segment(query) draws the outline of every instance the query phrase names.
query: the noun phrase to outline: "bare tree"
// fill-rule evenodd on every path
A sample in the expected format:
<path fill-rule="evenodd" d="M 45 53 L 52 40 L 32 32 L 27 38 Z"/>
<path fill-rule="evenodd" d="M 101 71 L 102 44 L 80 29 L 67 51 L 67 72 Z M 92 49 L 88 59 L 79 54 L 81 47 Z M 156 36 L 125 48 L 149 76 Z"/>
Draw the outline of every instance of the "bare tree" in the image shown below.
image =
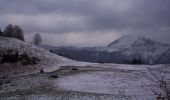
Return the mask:
<path fill-rule="evenodd" d="M 152 93 L 153 91 L 156 96 L 157 94 L 157 100 L 166 100 L 164 99 L 170 100 L 170 83 L 167 78 L 166 75 L 166 74 L 165 72 L 162 76 L 160 73 L 155 72 L 152 70 L 148 68 L 148 72 L 149 71 L 151 76 L 146 77 L 153 82 L 162 92 L 161 92 L 157 90 L 152 89 Z"/>
<path fill-rule="evenodd" d="M 33 38 L 33 43 L 38 46 L 39 45 L 41 44 L 42 40 L 42 38 L 40 34 L 38 33 L 36 33 Z"/>

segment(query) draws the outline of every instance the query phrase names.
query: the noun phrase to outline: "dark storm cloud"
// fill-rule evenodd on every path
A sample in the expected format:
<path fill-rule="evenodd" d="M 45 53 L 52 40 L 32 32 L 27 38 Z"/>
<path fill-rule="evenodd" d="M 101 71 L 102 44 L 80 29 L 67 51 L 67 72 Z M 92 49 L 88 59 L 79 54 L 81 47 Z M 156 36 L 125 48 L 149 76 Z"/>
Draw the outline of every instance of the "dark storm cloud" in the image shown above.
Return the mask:
<path fill-rule="evenodd" d="M 93 5 L 97 2 L 93 0 L 92 1 L 88 0 L 68 0 L 70 1 L 62 0 L 1 0 L 0 8 L 1 8 L 3 13 L 10 12 L 20 13 L 29 14 L 33 14 L 38 13 L 36 14 L 45 13 L 55 13 L 53 12 L 60 13 L 58 12 L 65 13 L 71 13 L 78 14 L 83 13 L 81 14 L 86 14 L 92 11 L 93 9 L 91 8 L 95 8 L 95 5 Z M 91 9 L 90 11 L 88 10 Z"/>
<path fill-rule="evenodd" d="M 0 7 L 2 15 L 3 14 L 14 13 L 19 15 L 22 14 L 28 15 L 33 14 L 43 15 L 51 13 L 65 14 L 65 16 L 71 15 L 76 16 L 84 16 L 87 18 L 86 21 L 87 26 L 86 27 L 96 30 L 97 29 L 110 29 L 117 28 L 119 29 L 130 28 L 134 29 L 139 28 L 150 28 L 165 27 L 169 27 L 170 25 L 170 11 L 169 13 L 170 5 L 170 1 L 168 0 L 108 0 L 104 1 L 94 0 L 68 0 L 70 1 L 62 0 L 1 0 Z M 68 32 L 67 30 L 66 28 L 66 32 Z M 74 28 L 73 29 L 75 32 Z"/>
<path fill-rule="evenodd" d="M 170 37 L 170 30 L 169 32 L 170 24 L 170 0 L 0 0 L 0 17 L 1 27 L 3 27 L 7 24 L 11 23 L 14 24 L 18 24 L 24 28 L 27 33 L 37 32 L 48 33 L 78 33 L 89 34 L 97 31 L 99 35 L 102 34 L 107 31 L 109 33 L 114 31 L 120 34 L 133 33 L 137 34 L 141 34 L 145 33 L 149 34 L 148 36 L 154 35 L 156 39 L 162 32 L 165 36 L 163 37 Z"/>
<path fill-rule="evenodd" d="M 102 13 L 101 14 L 92 16 L 91 21 L 92 26 L 93 26 L 98 29 L 104 29 L 102 28 L 111 29 L 115 28 L 117 29 L 121 29 L 121 30 L 126 28 L 137 29 L 146 29 L 164 27 L 169 27 L 170 25 L 170 11 L 169 13 L 170 5 L 170 1 L 166 0 L 137 0 L 127 0 L 127 3 L 131 1 L 131 4 L 126 4 L 124 5 L 128 7 L 116 7 L 122 5 L 112 5 L 115 7 L 111 7 L 112 10 L 109 13 L 107 10 Z"/>

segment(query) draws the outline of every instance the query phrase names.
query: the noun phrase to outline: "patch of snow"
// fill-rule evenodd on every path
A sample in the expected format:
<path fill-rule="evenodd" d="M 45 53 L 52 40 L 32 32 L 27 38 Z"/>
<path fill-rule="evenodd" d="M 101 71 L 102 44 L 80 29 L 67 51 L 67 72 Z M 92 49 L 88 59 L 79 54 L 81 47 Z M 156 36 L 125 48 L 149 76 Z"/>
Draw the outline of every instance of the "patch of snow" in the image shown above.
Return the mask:
<path fill-rule="evenodd" d="M 113 94 L 117 94 L 120 90 L 125 91 L 127 95 L 133 95 L 131 94 L 140 95 L 152 95 L 152 92 L 144 89 L 143 87 L 142 89 L 142 85 L 145 83 L 149 84 L 149 80 L 148 82 L 143 76 L 142 73 L 129 73 L 111 72 L 103 72 L 99 71 L 101 72 L 90 72 L 78 74 L 63 77 L 57 80 L 56 81 L 54 85 L 58 88 L 64 89 L 67 90 L 79 91 L 86 92 L 100 93 Z"/>

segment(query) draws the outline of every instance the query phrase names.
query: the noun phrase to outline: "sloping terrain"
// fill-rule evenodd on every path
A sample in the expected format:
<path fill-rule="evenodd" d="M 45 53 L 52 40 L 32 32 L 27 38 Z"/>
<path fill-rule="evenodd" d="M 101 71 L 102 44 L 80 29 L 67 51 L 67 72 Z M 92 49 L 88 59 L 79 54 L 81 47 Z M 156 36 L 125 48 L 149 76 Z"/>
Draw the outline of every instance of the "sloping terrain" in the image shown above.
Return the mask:
<path fill-rule="evenodd" d="M 131 61 L 135 58 L 137 59 L 141 59 L 142 62 L 146 64 L 157 64 L 166 63 L 170 63 L 169 60 L 170 58 L 166 56 L 169 52 L 170 46 L 169 44 L 166 44 L 160 43 L 144 37 L 136 35 L 132 36 L 133 35 L 127 35 L 129 36 L 124 36 L 116 40 L 108 45 L 109 48 L 104 49 L 110 52 L 119 51 L 121 51 L 121 54 L 124 55 L 125 60 L 128 61 L 129 58 Z M 164 59 L 161 58 L 164 57 Z"/>
<path fill-rule="evenodd" d="M 58 64 L 63 63 L 71 62 L 72 60 L 53 54 L 32 44 L 27 43 L 16 39 L 3 37 L 0 37 L 0 63 L 1 61 L 0 68 L 0 76 L 6 76 L 28 74 L 32 73 L 39 72 L 42 67 L 44 70 L 45 71 L 49 71 L 55 69 L 55 70 L 59 68 Z M 28 61 L 30 62 L 25 62 Z"/>

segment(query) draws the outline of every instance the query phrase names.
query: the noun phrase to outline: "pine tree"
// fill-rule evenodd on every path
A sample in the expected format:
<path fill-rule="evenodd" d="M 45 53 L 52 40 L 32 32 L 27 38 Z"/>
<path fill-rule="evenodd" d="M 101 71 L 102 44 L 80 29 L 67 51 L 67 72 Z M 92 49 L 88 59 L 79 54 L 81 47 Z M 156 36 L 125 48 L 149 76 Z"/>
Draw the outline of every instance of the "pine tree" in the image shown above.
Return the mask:
<path fill-rule="evenodd" d="M 6 27 L 3 33 L 3 36 L 8 37 L 13 37 L 14 32 L 14 28 L 12 24 L 10 24 L 7 26 Z"/>
<path fill-rule="evenodd" d="M 16 25 L 14 27 L 14 37 L 20 40 L 24 41 L 24 35 L 22 29 L 21 30 L 20 26 Z"/>
<path fill-rule="evenodd" d="M 12 24 L 8 24 L 10 25 L 6 26 L 5 31 L 4 29 L 3 33 L 1 33 L 2 36 L 7 37 L 11 37 L 22 40 L 23 42 L 24 40 L 24 35 L 22 29 L 21 30 L 20 26 L 17 25 L 13 26 Z"/>

